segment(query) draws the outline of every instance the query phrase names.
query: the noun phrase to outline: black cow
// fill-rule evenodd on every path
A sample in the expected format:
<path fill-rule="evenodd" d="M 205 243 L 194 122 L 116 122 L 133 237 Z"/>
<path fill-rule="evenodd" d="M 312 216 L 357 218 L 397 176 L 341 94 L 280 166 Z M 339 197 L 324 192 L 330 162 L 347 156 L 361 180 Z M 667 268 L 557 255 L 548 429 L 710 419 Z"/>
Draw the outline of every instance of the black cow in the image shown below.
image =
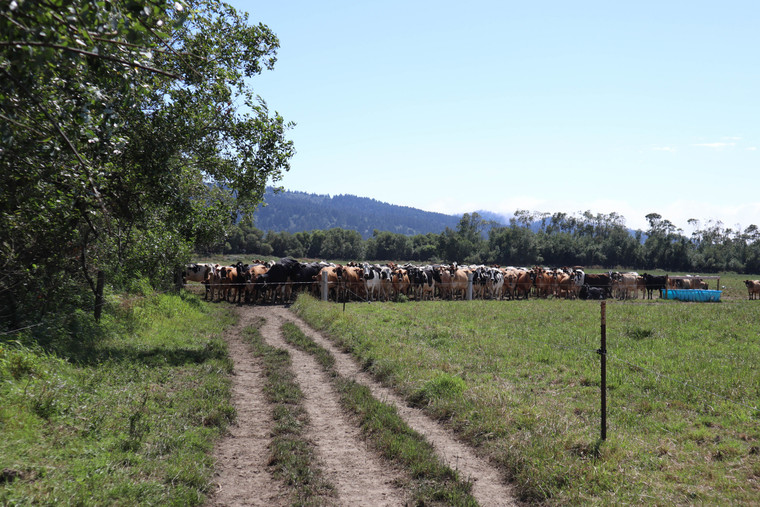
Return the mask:
<path fill-rule="evenodd" d="M 586 273 L 584 279 L 584 285 L 587 285 L 591 288 L 599 288 L 603 290 L 606 298 L 608 297 L 612 297 L 611 288 L 611 274 L 592 274 Z"/>
<path fill-rule="evenodd" d="M 602 300 L 606 299 L 607 293 L 607 289 L 600 287 L 593 287 L 588 284 L 584 284 L 581 288 L 579 292 L 579 299 L 586 300 Z"/>
<path fill-rule="evenodd" d="M 641 276 L 645 279 L 644 280 L 647 292 L 647 299 L 653 299 L 652 294 L 654 290 L 662 290 L 666 289 L 668 277 L 667 275 L 660 276 L 656 276 L 645 273 Z"/>
<path fill-rule="evenodd" d="M 292 275 L 292 280 L 295 285 L 295 290 L 300 291 L 304 291 L 309 290 L 312 294 L 317 295 L 317 285 L 319 281 L 315 282 L 314 277 L 318 275 L 322 268 L 328 265 L 328 263 L 312 262 L 310 263 L 300 263 L 299 262 Z"/>
<path fill-rule="evenodd" d="M 435 279 L 437 276 L 440 282 L 440 275 L 431 266 L 419 267 L 409 265 L 407 268 L 410 284 L 417 300 L 424 300 L 426 295 L 432 298 L 433 294 Z"/>
<path fill-rule="evenodd" d="M 300 263 L 296 260 L 289 257 L 281 259 L 272 265 L 267 272 L 258 276 L 255 283 L 263 289 L 271 292 L 271 304 L 276 303 L 278 292 L 283 303 L 290 297 L 289 290 L 295 275 L 300 268 Z"/>

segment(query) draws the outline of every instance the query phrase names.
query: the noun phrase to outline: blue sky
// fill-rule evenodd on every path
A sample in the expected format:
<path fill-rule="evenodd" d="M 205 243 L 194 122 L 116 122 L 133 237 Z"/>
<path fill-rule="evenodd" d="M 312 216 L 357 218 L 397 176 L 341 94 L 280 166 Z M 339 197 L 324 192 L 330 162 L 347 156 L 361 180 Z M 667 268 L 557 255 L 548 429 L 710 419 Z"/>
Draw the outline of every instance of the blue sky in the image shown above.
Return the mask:
<path fill-rule="evenodd" d="M 285 177 L 278 183 L 286 189 L 333 195 L 351 194 L 431 211 L 458 214 L 481 209 L 511 215 L 515 210 L 620 213 L 631 228 L 646 228 L 646 215 L 655 211 L 690 234 L 689 218 L 699 219 L 701 226 L 718 221 L 734 229 L 760 223 L 760 2 L 662 2 L 506 2 L 362 2 L 250 1 L 236 0 L 229 3 L 249 13 L 251 21 L 268 25 L 281 39 L 276 68 L 257 77 L 251 84 L 271 108 L 297 124 L 289 133 L 297 152 Z"/>

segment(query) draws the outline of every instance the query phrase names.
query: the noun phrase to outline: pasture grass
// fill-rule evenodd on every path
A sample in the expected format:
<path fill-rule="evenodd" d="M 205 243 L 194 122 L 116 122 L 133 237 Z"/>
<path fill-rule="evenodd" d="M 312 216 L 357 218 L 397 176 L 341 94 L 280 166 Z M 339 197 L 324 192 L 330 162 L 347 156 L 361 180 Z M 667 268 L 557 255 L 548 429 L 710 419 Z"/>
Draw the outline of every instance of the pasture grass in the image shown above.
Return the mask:
<path fill-rule="evenodd" d="M 196 505 L 204 502 L 214 470 L 210 454 L 214 441 L 236 414 L 230 403 L 229 375 L 232 367 L 220 331 L 235 321 L 230 309 L 202 304 L 193 296 L 163 294 L 144 297 L 113 296 L 100 325 L 84 314 L 72 316 L 67 328 L 44 332 L 44 336 L 21 334 L 0 342 L 0 505 L 31 504 L 78 504 L 82 505 L 129 504 Z"/>
<path fill-rule="evenodd" d="M 325 371 L 329 373 L 341 397 L 341 404 L 357 417 L 361 428 L 371 445 L 384 457 L 401 466 L 412 479 L 412 483 L 406 486 L 411 492 L 411 502 L 415 505 L 478 505 L 471 495 L 472 484 L 462 480 L 456 471 L 447 466 L 437 457 L 433 448 L 420 434 L 408 426 L 398 414 L 395 407 L 377 400 L 367 387 L 339 375 L 334 368 L 334 358 L 331 353 L 303 334 L 297 326 L 291 323 L 285 323 L 282 327 L 283 333 L 287 341 L 298 348 L 313 355 Z"/>
<path fill-rule="evenodd" d="M 328 333 L 339 346 L 355 355 L 368 371 L 451 428 L 512 475 L 522 501 L 556 504 L 576 503 L 751 504 L 760 502 L 760 344 L 757 339 L 760 326 L 760 302 L 742 300 L 739 285 L 746 276 L 726 275 L 730 297 L 723 303 L 686 303 L 675 301 L 607 301 L 608 392 L 608 426 L 606 442 L 600 439 L 600 302 L 554 300 L 379 303 L 339 305 L 301 296 L 292 308 L 314 327 Z"/>
<path fill-rule="evenodd" d="M 266 380 L 264 388 L 268 400 L 272 406 L 275 424 L 272 434 L 269 462 L 276 476 L 291 488 L 294 497 L 291 505 L 329 505 L 335 501 L 336 492 L 334 486 L 326 479 L 315 454 L 314 443 L 307 439 L 306 432 L 310 419 L 303 406 L 303 393 L 298 385 L 291 367 L 291 360 L 287 351 L 270 346 L 264 342 L 257 325 L 244 330 L 245 340 L 249 343 L 255 356 L 263 361 Z"/>

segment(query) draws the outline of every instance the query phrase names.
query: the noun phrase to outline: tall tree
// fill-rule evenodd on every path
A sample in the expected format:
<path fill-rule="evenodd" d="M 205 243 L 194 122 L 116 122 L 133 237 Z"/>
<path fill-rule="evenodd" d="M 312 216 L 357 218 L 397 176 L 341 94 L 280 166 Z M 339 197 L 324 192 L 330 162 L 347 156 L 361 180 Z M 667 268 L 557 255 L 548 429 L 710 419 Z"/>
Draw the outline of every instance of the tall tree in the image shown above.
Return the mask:
<path fill-rule="evenodd" d="M 294 149 L 284 134 L 290 126 L 253 93 L 248 79 L 274 66 L 279 39 L 264 25 L 249 24 L 247 16 L 216 0 L 189 0 L 184 2 L 73 0 L 65 2 L 3 2 L 0 12 L 0 136 L 2 143 L 0 154 L 0 257 L 4 258 L 7 277 L 0 279 L 0 292 L 9 306 L 33 305 L 40 293 L 55 297 L 56 290 L 74 290 L 83 283 L 94 290 L 94 271 L 108 271 L 111 282 L 126 284 L 133 276 L 146 275 L 157 281 L 170 279 L 172 267 L 180 263 L 194 245 L 218 242 L 226 224 L 241 214 L 250 214 L 260 200 L 268 180 L 277 181 L 288 167 Z"/>

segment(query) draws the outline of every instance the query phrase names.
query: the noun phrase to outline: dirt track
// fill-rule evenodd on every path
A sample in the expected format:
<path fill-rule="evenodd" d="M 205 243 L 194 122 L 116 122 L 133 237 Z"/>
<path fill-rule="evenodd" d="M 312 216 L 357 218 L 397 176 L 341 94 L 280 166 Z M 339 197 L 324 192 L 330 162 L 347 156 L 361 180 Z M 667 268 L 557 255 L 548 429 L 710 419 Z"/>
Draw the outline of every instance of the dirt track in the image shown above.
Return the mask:
<path fill-rule="evenodd" d="M 211 496 L 209 505 L 257 505 L 276 506 L 290 504 L 287 489 L 267 472 L 268 447 L 272 424 L 271 410 L 261 388 L 264 381 L 259 365 L 241 338 L 241 331 L 261 316 L 267 320 L 260 333 L 269 345 L 287 350 L 291 356 L 296 379 L 305 396 L 305 407 L 311 421 L 309 438 L 316 443 L 318 456 L 328 479 L 337 489 L 337 505 L 397 506 L 406 504 L 407 494 L 397 486 L 403 482 L 403 473 L 395 469 L 367 447 L 358 429 L 349 419 L 339 405 L 338 397 L 325 373 L 311 356 L 293 348 L 284 341 L 280 329 L 285 321 L 293 322 L 309 337 L 332 353 L 336 360 L 336 369 L 341 375 L 368 386 L 376 398 L 395 406 L 408 425 L 426 437 L 446 463 L 473 482 L 473 495 L 482 506 L 516 505 L 510 486 L 502 482 L 499 471 L 480 458 L 468 447 L 455 440 L 451 434 L 417 409 L 410 408 L 390 390 L 381 386 L 359 368 L 351 356 L 340 352 L 332 343 L 284 307 L 239 307 L 240 321 L 226 336 L 234 366 L 233 387 L 233 403 L 238 412 L 238 422 L 218 445 L 215 454 L 217 461 L 216 489 Z"/>

